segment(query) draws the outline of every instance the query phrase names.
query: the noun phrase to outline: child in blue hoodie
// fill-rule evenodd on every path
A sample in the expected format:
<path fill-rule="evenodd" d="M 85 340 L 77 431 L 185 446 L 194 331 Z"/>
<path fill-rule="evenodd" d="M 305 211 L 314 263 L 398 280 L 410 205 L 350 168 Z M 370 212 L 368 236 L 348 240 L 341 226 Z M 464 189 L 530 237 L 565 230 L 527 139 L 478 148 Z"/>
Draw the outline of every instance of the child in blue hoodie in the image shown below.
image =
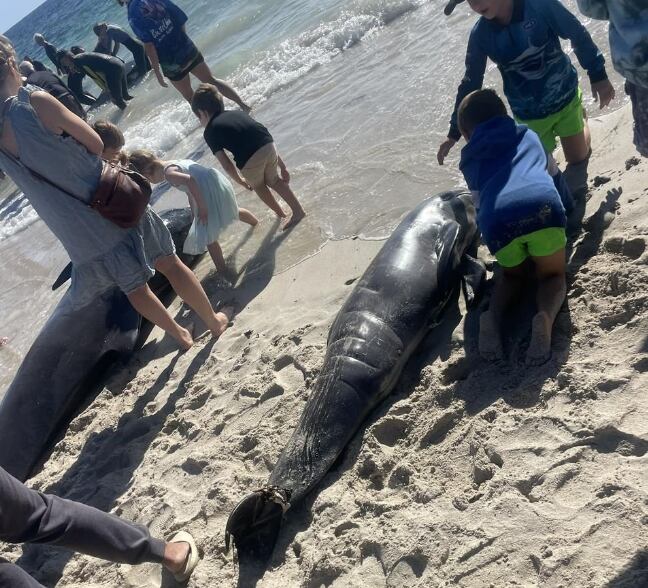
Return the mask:
<path fill-rule="evenodd" d="M 504 82 L 504 92 L 516 119 L 536 132 L 547 152 L 551 153 L 556 148 L 556 137 L 560 137 L 566 161 L 574 165 L 586 160 L 590 150 L 589 132 L 585 122 L 577 73 L 569 58 L 561 48 L 560 39 L 569 39 L 580 64 L 587 71 L 594 95 L 603 109 L 614 97 L 614 90 L 607 77 L 603 56 L 577 18 L 564 7 L 559 0 L 468 0 L 470 7 L 481 16 L 471 32 L 466 56 L 466 72 L 460 85 L 447 139 L 440 146 L 437 156 L 440 165 L 460 136 L 456 116 L 457 108 L 467 94 L 481 88 L 488 57 L 498 66 Z M 451 0 L 445 12 L 449 13 L 460 0 Z"/>
<path fill-rule="evenodd" d="M 532 321 L 532 335 L 526 358 L 527 365 L 540 365 L 549 359 L 551 352 L 551 334 L 554 321 L 566 295 L 565 265 L 566 217 L 560 196 L 547 170 L 547 156 L 537 135 L 526 126 L 517 124 L 508 115 L 504 104 L 493 90 L 480 90 L 467 95 L 459 106 L 457 120 L 460 131 L 467 142 L 461 153 L 460 168 L 475 201 L 478 223 L 484 241 L 502 268 L 501 278 L 496 281 L 488 311 L 482 314 L 480 324 L 479 347 L 481 355 L 490 360 L 502 360 L 504 356 L 500 330 L 506 310 L 517 295 L 524 280 L 529 259 L 533 264 L 538 285 L 537 296 L 537 312 Z"/>
<path fill-rule="evenodd" d="M 585 15 L 595 19 L 609 20 L 609 40 L 614 67 L 626 79 L 625 90 L 631 99 L 634 121 L 634 144 L 641 155 L 648 158 L 648 0 L 578 0 L 579 8 Z"/>

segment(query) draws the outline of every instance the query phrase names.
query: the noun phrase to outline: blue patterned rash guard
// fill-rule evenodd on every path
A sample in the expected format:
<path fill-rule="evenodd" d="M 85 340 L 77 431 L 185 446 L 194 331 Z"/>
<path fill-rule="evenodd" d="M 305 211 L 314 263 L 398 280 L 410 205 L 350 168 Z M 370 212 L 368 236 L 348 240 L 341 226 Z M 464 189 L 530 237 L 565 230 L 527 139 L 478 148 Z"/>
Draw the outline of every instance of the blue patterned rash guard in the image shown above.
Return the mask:
<path fill-rule="evenodd" d="M 504 92 L 514 115 L 521 120 L 540 119 L 560 111 L 575 97 L 578 86 L 578 76 L 573 64 L 561 48 L 560 39 L 569 39 L 580 64 L 587 72 L 592 83 L 606 79 L 605 60 L 583 25 L 557 0 L 514 0 L 512 20 L 507 26 L 482 17 L 478 20 L 471 32 L 466 57 L 466 72 L 459 87 L 448 136 L 456 140 L 461 137 L 456 120 L 458 106 L 466 95 L 482 87 L 488 57 L 497 65 L 503 78 Z"/>

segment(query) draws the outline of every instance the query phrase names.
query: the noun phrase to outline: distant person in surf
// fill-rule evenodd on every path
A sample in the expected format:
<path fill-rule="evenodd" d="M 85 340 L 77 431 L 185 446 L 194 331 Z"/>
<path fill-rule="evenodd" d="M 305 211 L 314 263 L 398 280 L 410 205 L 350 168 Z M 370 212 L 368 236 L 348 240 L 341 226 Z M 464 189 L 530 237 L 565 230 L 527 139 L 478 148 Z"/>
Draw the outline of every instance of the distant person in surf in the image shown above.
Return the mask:
<path fill-rule="evenodd" d="M 111 101 L 123 111 L 127 106 L 127 102 L 133 98 L 129 93 L 124 63 L 120 59 L 99 53 L 89 52 L 83 52 L 75 55 L 70 51 L 61 50 L 59 54 L 59 62 L 62 68 L 69 73 L 89 75 L 101 89 L 109 93 Z"/>
<path fill-rule="evenodd" d="M 27 61 L 23 61 L 19 67 L 20 72 L 25 78 L 25 83 L 29 84 L 42 88 L 64 105 L 69 110 L 84 120 L 86 116 L 85 111 L 77 99 L 62 79 L 51 71 L 36 71 L 33 64 Z"/>
<path fill-rule="evenodd" d="M 479 351 L 484 358 L 496 362 L 505 359 L 500 328 L 507 323 L 507 311 L 519 294 L 530 268 L 537 283 L 536 299 L 537 312 L 532 321 L 532 334 L 526 357 L 526 365 L 541 365 L 550 358 L 553 323 L 565 299 L 566 289 L 565 269 L 566 217 L 560 196 L 547 170 L 547 155 L 537 135 L 525 125 L 519 125 L 509 116 L 502 101 L 493 90 L 478 90 L 465 97 L 458 107 L 457 126 L 468 144 L 462 149 L 460 167 L 475 202 L 478 224 L 482 237 L 501 268 L 501 275 L 497 276 L 488 311 L 482 313 L 480 321 Z"/>
<path fill-rule="evenodd" d="M 125 47 L 132 53 L 136 66 L 137 73 L 139 77 L 144 76 L 151 68 L 145 49 L 142 43 L 135 39 L 119 26 L 102 22 L 94 25 L 93 30 L 98 37 L 98 41 L 93 52 L 102 53 L 116 57 L 122 44 Z"/>
<path fill-rule="evenodd" d="M 197 88 L 191 103 L 192 109 L 205 129 L 204 139 L 231 179 L 245 188 L 254 190 L 261 200 L 282 219 L 288 217 L 272 193 L 271 189 L 278 193 L 291 209 L 292 214 L 284 226 L 284 230 L 293 227 L 305 217 L 306 213 L 289 185 L 290 175 L 283 160 L 278 153 L 272 136 L 266 127 L 252 118 L 249 114 L 238 110 L 225 110 L 222 96 L 214 86 L 209 84 L 202 84 Z M 225 149 L 233 154 L 235 164 L 230 158 Z"/>
<path fill-rule="evenodd" d="M 56 73 L 61 76 L 62 70 L 58 61 L 58 55 L 59 49 L 47 41 L 43 35 L 39 33 L 36 33 L 33 38 L 35 43 L 44 49 L 47 56 L 56 68 Z"/>
<path fill-rule="evenodd" d="M 573 14 L 567 10 L 559 0 L 467 0 L 470 7 L 481 16 L 471 31 L 466 56 L 466 70 L 458 91 L 447 139 L 440 146 L 436 157 L 441 166 L 451 149 L 461 137 L 457 122 L 457 109 L 464 97 L 482 87 L 487 62 L 489 58 L 498 66 L 504 82 L 504 92 L 516 120 L 537 133 L 547 153 L 553 153 L 559 137 L 567 164 L 583 163 L 589 158 L 591 141 L 576 70 L 561 46 L 560 39 L 568 39 L 581 65 L 588 74 L 593 94 L 602 109 L 614 98 L 614 89 L 607 77 L 604 58 L 585 28 Z M 450 13 L 461 0 L 451 0 L 446 9 L 446 14 Z"/>
<path fill-rule="evenodd" d="M 259 222 L 255 215 L 246 209 L 238 207 L 233 188 L 229 180 L 214 168 L 208 168 L 190 160 L 163 161 L 149 151 L 137 150 L 129 154 L 130 165 L 153 183 L 158 184 L 165 180 L 187 194 L 194 217 L 193 223 L 186 238 L 183 249 L 184 253 L 198 255 L 208 251 L 218 272 L 228 278 L 230 274 L 218 239 L 223 230 L 237 219 L 253 227 Z"/>
<path fill-rule="evenodd" d="M 193 93 L 190 74 L 196 77 L 199 81 L 215 85 L 224 96 L 239 105 L 244 111 L 249 112 L 250 108 L 232 87 L 224 81 L 214 77 L 202 54 L 186 32 L 187 15 L 170 0 L 116 0 L 121 5 L 127 7 L 130 26 L 137 37 L 143 42 L 151 64 L 159 83 L 163 87 L 167 87 L 165 76 L 189 103 L 192 99 Z"/>

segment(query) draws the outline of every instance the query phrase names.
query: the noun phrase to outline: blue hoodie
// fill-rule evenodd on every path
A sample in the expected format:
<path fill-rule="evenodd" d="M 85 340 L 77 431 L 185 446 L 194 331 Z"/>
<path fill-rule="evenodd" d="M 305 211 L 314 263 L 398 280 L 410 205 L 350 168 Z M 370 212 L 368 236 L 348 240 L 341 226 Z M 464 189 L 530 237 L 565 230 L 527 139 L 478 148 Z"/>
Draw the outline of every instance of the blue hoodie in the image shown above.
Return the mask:
<path fill-rule="evenodd" d="M 547 156 L 537 135 L 523 125 L 516 125 L 514 119 L 501 115 L 477 126 L 461 154 L 460 168 L 476 201 L 478 223 L 482 236 L 490 251 L 494 254 L 514 239 L 545 228 L 566 226 L 565 210 L 553 181 L 546 170 Z"/>
<path fill-rule="evenodd" d="M 464 77 L 459 87 L 448 136 L 456 140 L 461 137 L 456 120 L 457 107 L 466 95 L 481 88 L 488 58 L 498 65 L 504 84 L 504 91 L 514 115 L 521 120 L 541 119 L 558 112 L 575 97 L 578 86 L 577 73 L 569 58 L 563 51 L 560 44 L 560 38 L 569 39 L 580 64 L 587 71 L 592 83 L 607 79 L 604 63 L 604 58 L 581 23 L 557 0 L 514 0 L 512 20 L 508 25 L 503 26 L 494 21 L 481 17 L 471 31 L 466 57 L 466 69 Z"/>

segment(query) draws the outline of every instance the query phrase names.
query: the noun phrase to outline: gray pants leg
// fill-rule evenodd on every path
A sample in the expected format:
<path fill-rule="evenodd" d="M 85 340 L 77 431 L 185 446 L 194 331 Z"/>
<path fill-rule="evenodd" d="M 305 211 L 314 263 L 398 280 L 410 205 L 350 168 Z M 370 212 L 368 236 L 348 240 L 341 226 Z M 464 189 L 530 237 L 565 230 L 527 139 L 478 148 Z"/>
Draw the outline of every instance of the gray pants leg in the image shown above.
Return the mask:
<path fill-rule="evenodd" d="M 0 468 L 0 540 L 11 543 L 31 543 L 55 545 L 113 562 L 133 564 L 163 561 L 165 542 L 152 538 L 147 528 L 126 521 L 88 506 L 31 490 Z M 0 560 L 0 587 L 30 585 L 17 583 L 22 576 L 16 575 L 15 583 L 5 583 L 6 569 L 16 568 Z M 30 586 L 41 586 L 35 582 Z M 16 574 L 20 572 L 14 571 L 9 573 Z"/>
<path fill-rule="evenodd" d="M 4 560 L 0 559 L 0 588 L 46 588 L 35 580 L 19 567 Z"/>

